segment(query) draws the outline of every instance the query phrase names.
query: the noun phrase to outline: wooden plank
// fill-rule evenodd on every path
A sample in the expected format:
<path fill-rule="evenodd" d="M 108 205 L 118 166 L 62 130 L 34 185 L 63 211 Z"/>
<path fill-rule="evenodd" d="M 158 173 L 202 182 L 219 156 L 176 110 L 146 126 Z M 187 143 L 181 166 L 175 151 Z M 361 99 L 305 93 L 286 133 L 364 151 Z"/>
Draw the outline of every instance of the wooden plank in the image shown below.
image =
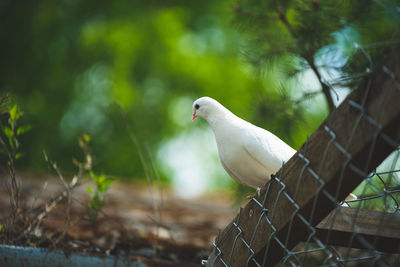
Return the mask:
<path fill-rule="evenodd" d="M 316 236 L 321 240 L 326 240 L 329 236 L 329 241 L 324 244 L 335 246 L 348 247 L 360 249 L 366 249 L 365 242 L 373 245 L 374 250 L 386 253 L 395 254 L 400 254 L 400 239 L 396 238 L 387 237 L 364 234 L 358 234 L 353 238 L 352 233 L 334 230 L 330 231 L 326 229 L 317 229 Z"/>
<path fill-rule="evenodd" d="M 374 244 L 374 248 L 379 251 L 387 253 L 400 253 L 400 215 L 398 214 L 351 208 L 342 207 L 334 210 L 322 221 L 317 226 L 317 235 L 320 240 L 330 245 L 346 247 L 350 245 L 354 248 L 366 249 L 363 239 L 370 244 Z M 352 225 L 348 223 L 347 218 L 351 219 L 358 228 L 354 230 Z M 357 233 L 357 235 L 353 235 L 353 233 Z"/>
<path fill-rule="evenodd" d="M 396 50 L 387 60 L 385 66 L 381 66 L 376 72 L 362 82 L 358 90 L 354 91 L 328 118 L 293 157 L 285 164 L 277 174 L 279 180 L 273 179 L 262 189 L 260 198 L 250 201 L 238 216 L 223 230 L 216 243 L 216 247 L 209 257 L 208 266 L 246 266 L 247 262 L 252 267 L 253 257 L 260 265 L 273 266 L 291 249 L 300 241 L 312 237 L 314 227 L 336 207 L 329 194 L 339 200 L 344 199 L 366 176 L 370 171 L 381 163 L 394 149 L 399 142 L 400 108 L 400 92 L 399 88 L 400 74 L 400 50 Z M 361 111 L 355 104 L 360 104 L 364 107 Z M 389 144 L 386 137 L 390 137 L 393 143 Z M 365 112 L 369 117 L 362 116 Z"/>
<path fill-rule="evenodd" d="M 316 226 L 318 229 L 333 230 L 347 232 L 354 232 L 351 225 L 347 222 L 346 217 L 351 219 L 357 227 L 356 232 L 362 234 L 396 238 L 400 239 L 400 215 L 395 213 L 388 213 L 370 210 L 353 208 L 341 207 L 334 210 Z"/>

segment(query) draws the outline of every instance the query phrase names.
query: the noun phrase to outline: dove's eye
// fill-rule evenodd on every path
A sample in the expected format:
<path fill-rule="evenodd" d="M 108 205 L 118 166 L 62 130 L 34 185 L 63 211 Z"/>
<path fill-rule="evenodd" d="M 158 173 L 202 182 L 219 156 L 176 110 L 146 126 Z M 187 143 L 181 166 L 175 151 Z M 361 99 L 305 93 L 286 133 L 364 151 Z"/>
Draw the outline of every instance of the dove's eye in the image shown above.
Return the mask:
<path fill-rule="evenodd" d="M 196 110 L 200 108 L 199 104 L 195 104 L 195 108 Z"/>

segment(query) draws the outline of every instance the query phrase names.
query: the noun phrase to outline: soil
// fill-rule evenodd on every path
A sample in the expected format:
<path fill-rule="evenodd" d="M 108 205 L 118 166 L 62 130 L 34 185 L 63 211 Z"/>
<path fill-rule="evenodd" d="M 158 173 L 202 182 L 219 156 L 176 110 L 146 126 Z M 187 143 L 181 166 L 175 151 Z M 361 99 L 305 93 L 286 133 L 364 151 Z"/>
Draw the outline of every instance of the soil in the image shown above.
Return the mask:
<path fill-rule="evenodd" d="M 19 178 L 21 190 L 21 209 L 13 224 L 10 223 L 10 202 L 6 184 L 8 178 L 2 175 L 0 189 L 0 223 L 3 227 L 0 237 L 0 243 L 36 247 L 41 247 L 52 250 L 63 250 L 66 254 L 73 253 L 87 253 L 102 256 L 122 254 L 147 259 L 178 263 L 182 266 L 199 265 L 202 259 L 207 259 L 219 229 L 223 229 L 234 217 L 238 209 L 232 206 L 233 201 L 228 197 L 218 193 L 194 199 L 181 199 L 175 196 L 167 189 L 163 189 L 161 194 L 155 187 L 142 184 L 114 182 L 104 196 L 105 204 L 95 219 L 89 218 L 87 208 L 90 198 L 86 188 L 91 183 L 84 183 L 71 190 L 70 199 L 67 194 L 49 213 L 43 212 L 55 198 L 65 191 L 65 187 L 58 177 L 49 177 L 45 180 L 28 178 L 31 175 L 21 174 Z M 38 219 L 44 214 L 43 219 Z"/>

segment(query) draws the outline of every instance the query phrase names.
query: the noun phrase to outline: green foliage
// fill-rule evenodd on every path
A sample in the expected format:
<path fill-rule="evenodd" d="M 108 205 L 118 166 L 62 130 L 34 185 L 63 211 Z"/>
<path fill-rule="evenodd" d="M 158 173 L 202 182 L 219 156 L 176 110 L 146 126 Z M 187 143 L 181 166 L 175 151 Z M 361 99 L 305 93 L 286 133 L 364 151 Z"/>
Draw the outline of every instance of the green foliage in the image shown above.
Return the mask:
<path fill-rule="evenodd" d="M 364 46 L 378 42 L 399 39 L 399 14 L 396 10 L 399 2 L 395 0 L 375 1 L 311 1 L 299 0 L 273 1 L 239 0 L 232 10 L 232 1 L 173 1 L 167 4 L 159 1 L 61 1 L 39 0 L 34 3 L 22 3 L 18 1 L 5 1 L 0 10 L 0 30 L 3 34 L 0 44 L 0 51 L 4 51 L 0 63 L 0 89 L 13 92 L 26 113 L 26 118 L 35 128 L 31 130 L 29 142 L 24 142 L 25 156 L 18 161 L 22 168 L 44 169 L 39 159 L 43 148 L 54 156 L 62 169 L 72 171 L 74 167 L 69 160 L 79 152 L 74 143 L 82 131 L 96 137 L 92 144 L 103 172 L 140 179 L 145 177 L 138 151 L 133 147 L 120 114 L 121 105 L 127 113 L 127 120 L 135 134 L 154 156 L 163 144 L 190 129 L 191 102 L 198 97 L 206 95 L 218 99 L 239 116 L 273 132 L 295 148 L 299 147 L 328 114 L 322 98 L 301 82 L 307 79 L 300 75 L 315 67 L 321 75 L 332 70 L 344 75 L 365 72 L 370 63 L 362 52 L 354 47 L 354 41 Z M 19 145 L 12 139 L 17 136 L 24 141 L 23 133 L 31 128 L 19 127 L 16 131 L 8 124 L 2 129 L 7 140 L 11 140 L 14 147 Z M 389 47 L 369 49 L 374 65 Z M 242 30 L 240 34 L 229 25 L 234 12 L 235 26 Z M 13 119 L 18 121 L 19 108 L 11 110 Z M 354 78 L 339 85 L 355 87 Z M 339 64 L 330 64 L 338 53 Z M 172 178 L 170 172 L 164 172 L 164 177 Z"/>
<path fill-rule="evenodd" d="M 5 136 L 7 137 L 8 141 L 8 145 L 10 149 L 11 156 L 15 159 L 21 158 L 21 154 L 17 152 L 19 148 L 20 145 L 18 140 L 17 137 L 31 129 L 30 128 L 30 126 L 21 126 L 21 127 L 17 125 L 18 123 L 19 118 L 23 115 L 21 111 L 19 109 L 18 105 L 14 103 L 10 105 L 10 103 L 5 103 L 11 106 L 10 107 L 9 109 L 4 112 L 8 116 L 7 125 L 2 125 L 2 129 Z M 4 103 L 4 101 L 0 102 Z"/>
<path fill-rule="evenodd" d="M 11 219 L 13 221 L 18 213 L 20 204 L 20 191 L 18 182 L 16 177 L 15 170 L 15 161 L 22 157 L 23 153 L 19 152 L 20 144 L 18 137 L 29 130 L 31 128 L 28 126 L 19 126 L 18 121 L 23 114 L 19 109 L 18 105 L 12 101 L 12 98 L 7 95 L 0 99 L 0 108 L 4 117 L 5 117 L 6 123 L 5 124 L 3 120 L 0 122 L 3 135 L 0 135 L 0 142 L 1 150 L 5 155 L 7 159 L 7 165 L 10 178 L 10 189 Z"/>
<path fill-rule="evenodd" d="M 379 177 L 374 175 L 372 178 L 367 179 L 357 187 L 353 193 L 364 199 L 363 201 L 351 203 L 350 206 L 353 207 L 361 207 L 362 209 L 366 209 L 389 212 L 397 212 L 399 207 L 400 199 L 400 193 L 397 191 L 400 189 L 400 185 L 399 180 L 390 182 L 389 175 L 383 175 Z M 389 181 L 388 185 L 385 188 L 384 183 L 388 182 Z"/>
<path fill-rule="evenodd" d="M 398 11 L 399 0 L 373 1 L 338 1 L 330 0 L 326 1 L 304 0 L 277 1 L 273 0 L 262 1 L 245 0 L 239 0 L 235 8 L 235 20 L 249 40 L 248 57 L 253 64 L 265 68 L 277 63 L 280 64 L 288 58 L 292 58 L 293 63 L 283 66 L 288 78 L 311 69 L 318 78 L 323 92 L 331 112 L 333 108 L 333 100 L 327 83 L 331 78 L 329 73 L 346 75 L 351 76 L 355 74 L 365 73 L 367 69 L 378 65 L 384 57 L 394 46 L 400 44 L 400 30 L 398 26 L 400 21 L 400 15 Z M 346 83 L 341 81 L 340 86 L 349 86 L 351 90 L 356 87 L 358 79 L 346 79 Z M 361 47 L 373 47 L 374 49 L 368 51 L 369 59 Z"/>
<path fill-rule="evenodd" d="M 113 178 L 107 177 L 103 174 L 99 175 L 97 175 L 92 171 L 90 171 L 90 176 L 95 184 L 95 188 L 93 189 L 89 186 L 87 186 L 87 190 L 91 198 L 91 200 L 89 204 L 88 205 L 88 213 L 90 217 L 90 218 L 94 219 L 97 217 L 98 213 L 104 205 L 104 201 L 103 194 L 106 192 L 110 185 L 114 180 Z"/>
<path fill-rule="evenodd" d="M 91 198 L 91 199 L 88 205 L 88 214 L 92 221 L 96 219 L 99 212 L 102 208 L 104 204 L 104 200 L 103 195 L 106 192 L 110 185 L 114 180 L 113 178 L 107 177 L 104 174 L 98 175 L 93 171 L 92 166 L 92 157 L 90 151 L 90 146 L 91 137 L 86 134 L 82 134 L 79 139 L 79 145 L 85 155 L 85 159 L 86 163 L 81 165 L 88 173 L 90 177 L 94 183 L 94 188 L 87 186 L 87 190 Z"/>
<path fill-rule="evenodd" d="M 5 153 L 8 158 L 8 165 L 13 165 L 16 160 L 22 157 L 23 154 L 19 151 L 20 146 L 19 137 L 30 130 L 32 126 L 28 125 L 19 126 L 19 120 L 23 114 L 20 110 L 19 107 L 13 100 L 10 96 L 6 95 L 0 99 L 0 110 L 4 119 L 1 122 L 1 126 L 3 137 L 0 137 L 2 152 Z M 7 142 L 4 141 L 6 138 Z"/>
<path fill-rule="evenodd" d="M 361 208 L 389 212 L 396 212 L 399 207 L 400 199 L 400 193 L 398 192 L 400 188 L 400 151 L 396 151 L 389 156 L 385 160 L 370 177 L 366 179 L 355 189 L 353 193 L 365 201 L 351 203 L 352 208 L 360 206 Z"/>
<path fill-rule="evenodd" d="M 0 62 L 0 88 L 12 91 L 26 112 L 27 119 L 35 127 L 30 133 L 30 141 L 23 144 L 27 156 L 19 161 L 22 168 L 43 169 L 44 165 L 38 159 L 43 149 L 53 156 L 62 169 L 72 171 L 74 166 L 67 163 L 79 152 L 74 144 L 82 131 L 96 137 L 92 145 L 104 173 L 139 178 L 145 177 L 138 153 L 133 147 L 121 119 L 119 106 L 123 107 L 128 116 L 128 121 L 136 135 L 154 156 L 165 141 L 190 128 L 191 102 L 201 96 L 208 95 L 219 100 L 242 117 L 271 130 L 294 146 L 299 146 L 304 138 L 318 125 L 318 121 L 306 122 L 298 118 L 305 117 L 304 107 L 293 109 L 290 101 L 280 101 L 280 76 L 274 74 L 255 77 L 253 69 L 239 55 L 244 43 L 240 35 L 228 25 L 231 18 L 231 1 L 176 1 L 167 5 L 161 2 L 125 1 L 73 1 L 57 2 L 46 0 L 39 0 L 34 4 L 23 5 L 17 1 L 6 1 L 0 11 L 0 30 L 4 33 L 0 45 L 0 50 L 5 51 Z M 299 114 L 297 119 L 290 116 L 294 113 Z"/>

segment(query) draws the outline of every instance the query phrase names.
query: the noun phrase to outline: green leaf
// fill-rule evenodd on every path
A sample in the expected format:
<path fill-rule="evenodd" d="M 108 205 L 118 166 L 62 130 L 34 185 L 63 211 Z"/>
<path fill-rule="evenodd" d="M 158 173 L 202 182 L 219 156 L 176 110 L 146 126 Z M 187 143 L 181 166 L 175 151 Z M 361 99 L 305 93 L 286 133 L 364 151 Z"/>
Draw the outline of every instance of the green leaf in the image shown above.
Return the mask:
<path fill-rule="evenodd" d="M 15 143 L 15 150 L 17 150 L 19 148 L 20 144 L 17 138 L 15 138 L 15 135 L 13 139 L 12 137 L 13 141 L 14 145 Z"/>
<path fill-rule="evenodd" d="M 114 180 L 113 178 L 106 178 L 101 184 L 99 190 L 100 194 L 101 193 L 105 192 L 108 188 L 109 186 Z"/>
<path fill-rule="evenodd" d="M 96 182 L 97 178 L 97 177 L 91 169 L 89 172 L 89 174 L 92 179 L 92 180 Z"/>
<path fill-rule="evenodd" d="M 80 136 L 78 140 L 79 145 L 82 149 L 87 148 L 88 145 L 91 139 L 90 135 L 84 134 Z"/>
<path fill-rule="evenodd" d="M 20 116 L 20 111 L 19 113 L 17 104 L 13 104 L 15 105 L 9 110 L 10 118 L 13 121 L 19 120 L 18 119 Z"/>
<path fill-rule="evenodd" d="M 27 132 L 32 129 L 31 125 L 25 125 L 27 126 L 22 126 L 17 129 L 17 134 L 18 136 Z"/>
<path fill-rule="evenodd" d="M 106 178 L 104 174 L 100 174 L 102 175 L 97 176 L 96 180 L 98 184 L 102 184 L 105 180 Z"/>
<path fill-rule="evenodd" d="M 21 153 L 17 153 L 15 156 L 15 158 L 16 160 L 22 157 L 23 155 L 23 153 L 19 152 Z"/>
<path fill-rule="evenodd" d="M 90 196 L 93 197 L 93 191 L 91 187 L 89 186 L 87 186 L 87 190 Z"/>
<path fill-rule="evenodd" d="M 82 136 L 83 140 L 87 143 L 89 143 L 91 139 L 90 135 L 86 134 L 83 134 Z"/>
<path fill-rule="evenodd" d="M 9 138 L 12 138 L 14 135 L 13 131 L 7 126 L 5 126 L 3 132 L 4 130 L 4 134 Z"/>

